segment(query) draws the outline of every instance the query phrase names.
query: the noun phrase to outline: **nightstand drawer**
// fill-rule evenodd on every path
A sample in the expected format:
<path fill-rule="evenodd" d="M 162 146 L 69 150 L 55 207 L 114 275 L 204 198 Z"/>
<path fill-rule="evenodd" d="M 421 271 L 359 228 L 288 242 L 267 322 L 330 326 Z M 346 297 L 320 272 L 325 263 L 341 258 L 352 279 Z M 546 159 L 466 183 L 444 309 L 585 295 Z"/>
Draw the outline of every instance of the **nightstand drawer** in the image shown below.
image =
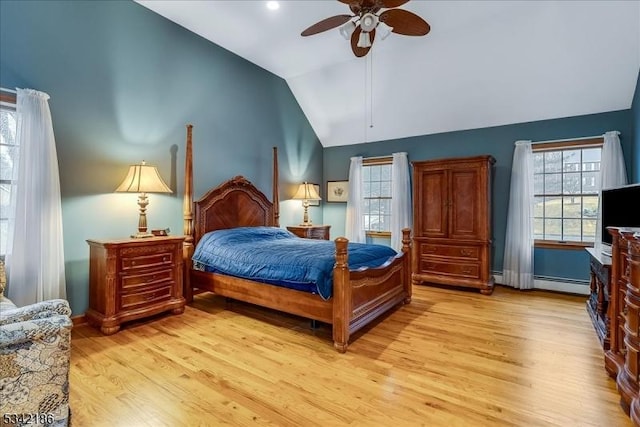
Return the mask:
<path fill-rule="evenodd" d="M 323 227 L 321 228 L 311 228 L 307 233 L 307 238 L 313 239 L 328 240 L 328 230 Z"/>
<path fill-rule="evenodd" d="M 313 225 L 311 226 L 287 226 L 287 230 L 291 232 L 297 236 L 302 238 L 324 240 L 329 240 L 329 231 L 331 226 L 327 225 Z"/>
<path fill-rule="evenodd" d="M 134 269 L 139 269 L 152 267 L 155 268 L 163 266 L 171 267 L 173 260 L 172 253 L 170 252 L 161 251 L 161 252 L 144 255 L 130 256 L 123 256 L 121 267 L 123 271 Z"/>
<path fill-rule="evenodd" d="M 164 270 L 157 270 L 142 274 L 130 275 L 123 275 L 122 280 L 122 292 L 129 292 L 142 288 L 147 289 L 151 287 L 154 287 L 159 283 L 165 282 L 173 280 L 173 269 L 166 269 Z"/>
<path fill-rule="evenodd" d="M 141 292 L 126 294 L 121 295 L 121 308 L 128 310 L 133 308 L 142 307 L 170 299 L 171 297 L 171 285 L 170 283 L 165 286 Z"/>

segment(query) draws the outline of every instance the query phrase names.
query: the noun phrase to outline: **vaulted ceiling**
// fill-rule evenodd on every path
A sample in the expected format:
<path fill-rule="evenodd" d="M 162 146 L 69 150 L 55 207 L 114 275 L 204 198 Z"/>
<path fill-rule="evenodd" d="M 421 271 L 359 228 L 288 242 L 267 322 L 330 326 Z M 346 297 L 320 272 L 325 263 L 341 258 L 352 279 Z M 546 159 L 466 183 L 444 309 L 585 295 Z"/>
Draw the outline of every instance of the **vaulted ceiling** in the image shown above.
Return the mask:
<path fill-rule="evenodd" d="M 285 79 L 324 147 L 359 143 L 628 109 L 631 105 L 640 67 L 640 1 L 450 1 L 412 0 L 401 7 L 419 15 L 431 25 L 431 32 L 422 38 L 393 34 L 384 40 L 377 39 L 367 57 L 356 58 L 346 40 L 334 29 L 309 37 L 300 37 L 301 31 L 324 18 L 349 12 L 348 6 L 337 1 L 280 1 L 278 10 L 267 9 L 265 1 L 138 1 L 140 4 Z"/>

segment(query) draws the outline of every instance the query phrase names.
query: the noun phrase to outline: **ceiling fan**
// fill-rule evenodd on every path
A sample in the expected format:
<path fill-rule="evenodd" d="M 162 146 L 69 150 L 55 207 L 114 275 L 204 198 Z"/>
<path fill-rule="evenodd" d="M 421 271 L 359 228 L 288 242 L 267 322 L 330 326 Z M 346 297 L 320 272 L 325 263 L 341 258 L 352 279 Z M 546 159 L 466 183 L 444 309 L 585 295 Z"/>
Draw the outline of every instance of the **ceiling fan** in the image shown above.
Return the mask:
<path fill-rule="evenodd" d="M 343 14 L 327 18 L 312 25 L 301 33 L 302 36 L 311 36 L 340 26 L 340 34 L 348 40 L 350 39 L 353 52 L 357 57 L 363 57 L 369 52 L 378 32 L 381 39 L 385 39 L 391 32 L 404 35 L 415 36 L 423 36 L 429 33 L 430 25 L 416 14 L 403 9 L 395 9 L 410 0 L 337 0 L 348 5 L 353 15 Z M 389 9 L 380 13 L 381 9 Z"/>

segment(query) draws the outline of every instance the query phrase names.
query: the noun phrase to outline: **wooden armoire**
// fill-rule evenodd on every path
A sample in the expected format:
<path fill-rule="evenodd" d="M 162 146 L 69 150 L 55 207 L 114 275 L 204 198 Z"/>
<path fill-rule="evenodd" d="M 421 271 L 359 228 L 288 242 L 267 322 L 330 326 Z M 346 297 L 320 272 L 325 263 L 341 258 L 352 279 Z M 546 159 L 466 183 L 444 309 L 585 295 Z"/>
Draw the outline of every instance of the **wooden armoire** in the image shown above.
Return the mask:
<path fill-rule="evenodd" d="M 491 197 L 492 171 L 495 159 L 490 155 L 472 157 L 445 159 L 413 162 L 413 222 L 414 226 L 412 272 L 412 279 L 415 284 L 426 283 L 477 288 L 484 294 L 492 294 L 494 279 L 491 273 Z"/>

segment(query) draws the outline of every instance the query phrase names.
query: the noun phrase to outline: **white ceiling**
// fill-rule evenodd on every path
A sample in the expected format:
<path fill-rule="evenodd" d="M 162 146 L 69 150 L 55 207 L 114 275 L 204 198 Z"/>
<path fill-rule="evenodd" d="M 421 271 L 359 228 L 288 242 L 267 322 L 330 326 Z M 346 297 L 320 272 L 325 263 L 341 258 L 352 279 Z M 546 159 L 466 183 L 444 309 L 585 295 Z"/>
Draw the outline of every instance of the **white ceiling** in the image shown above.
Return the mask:
<path fill-rule="evenodd" d="M 347 6 L 337 1 L 281 1 L 278 11 L 267 10 L 265 1 L 169 1 L 137 0 L 144 6 L 285 79 L 323 145 L 335 146 L 619 110 L 630 108 L 640 68 L 640 1 L 449 1 L 413 0 L 401 7 L 419 15 L 431 25 L 431 32 L 422 38 L 391 34 L 386 40 L 376 40 L 370 54 L 358 59 L 336 29 L 308 37 L 300 37 L 301 31 L 320 20 L 335 15 L 349 13 Z"/>

